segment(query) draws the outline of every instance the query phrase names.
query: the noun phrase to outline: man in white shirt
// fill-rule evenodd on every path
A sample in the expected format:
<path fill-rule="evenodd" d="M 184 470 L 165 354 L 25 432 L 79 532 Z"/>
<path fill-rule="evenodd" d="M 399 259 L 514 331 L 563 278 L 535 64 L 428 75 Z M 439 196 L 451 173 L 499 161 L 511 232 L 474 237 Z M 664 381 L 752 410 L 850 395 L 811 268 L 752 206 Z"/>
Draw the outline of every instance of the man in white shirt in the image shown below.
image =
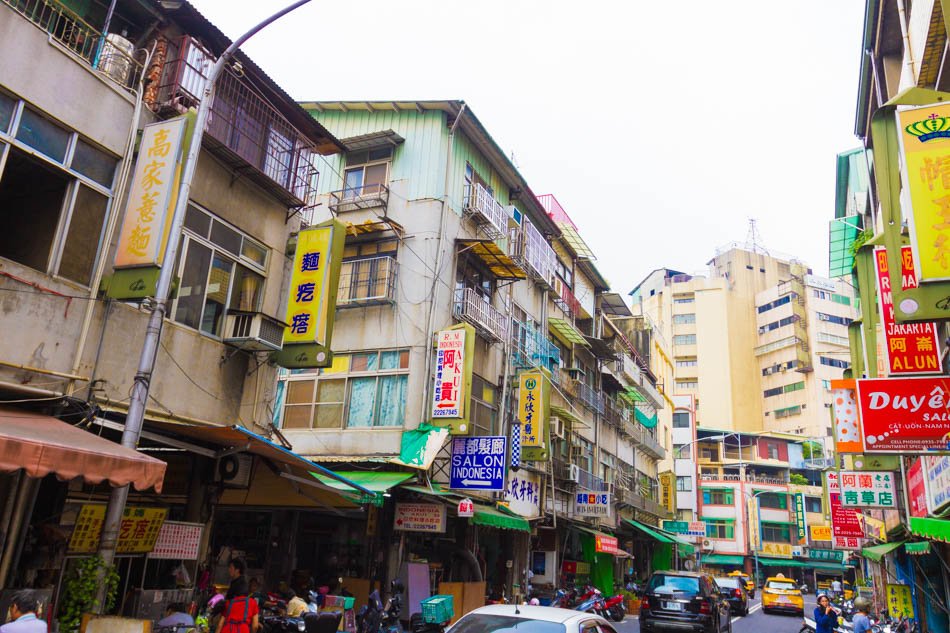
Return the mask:
<path fill-rule="evenodd" d="M 0 627 L 0 633 L 49 633 L 45 622 L 37 618 L 36 613 L 38 603 L 32 592 L 28 591 L 21 591 L 14 594 L 9 612 L 11 621 Z"/>
<path fill-rule="evenodd" d="M 833 593 L 837 596 L 842 596 L 842 584 L 840 580 L 836 579 L 832 583 L 832 589 Z"/>

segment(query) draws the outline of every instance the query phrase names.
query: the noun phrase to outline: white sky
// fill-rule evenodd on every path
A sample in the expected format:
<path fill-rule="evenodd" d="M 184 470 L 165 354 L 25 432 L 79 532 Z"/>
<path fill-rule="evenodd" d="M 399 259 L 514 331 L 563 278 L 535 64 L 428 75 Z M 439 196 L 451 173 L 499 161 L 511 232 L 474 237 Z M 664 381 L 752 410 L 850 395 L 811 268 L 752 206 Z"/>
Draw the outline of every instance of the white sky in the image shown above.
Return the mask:
<path fill-rule="evenodd" d="M 617 292 L 626 293 L 652 269 L 665 266 L 689 272 L 702 271 L 718 246 L 746 239 L 749 217 L 756 217 L 764 247 L 803 258 L 820 274 L 827 274 L 827 224 L 834 210 L 835 154 L 859 145 L 853 132 L 864 0 L 680 0 L 468 0 L 314 0 L 255 36 L 243 49 L 294 97 L 303 100 L 387 100 L 464 99 L 502 147 L 511 154 L 536 194 L 555 193 L 599 258 L 597 264 Z M 191 0 L 202 12 L 232 39 L 285 4 L 284 0 Z"/>

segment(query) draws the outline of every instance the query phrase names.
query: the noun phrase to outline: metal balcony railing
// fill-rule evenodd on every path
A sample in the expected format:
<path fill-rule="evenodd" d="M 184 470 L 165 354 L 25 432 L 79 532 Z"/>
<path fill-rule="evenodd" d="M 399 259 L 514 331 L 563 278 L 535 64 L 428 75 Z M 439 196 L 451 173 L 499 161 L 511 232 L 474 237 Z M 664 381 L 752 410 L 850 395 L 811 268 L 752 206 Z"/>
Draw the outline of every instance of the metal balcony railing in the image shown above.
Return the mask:
<path fill-rule="evenodd" d="M 508 231 L 508 215 L 503 207 L 483 185 L 477 184 L 466 185 L 465 191 L 464 211 L 482 230 L 488 239 L 498 239 L 507 235 Z"/>
<path fill-rule="evenodd" d="M 512 229 L 509 234 L 509 254 L 531 278 L 549 288 L 553 288 L 557 258 L 554 251 L 538 230 L 526 217 L 522 222 L 522 226 Z"/>
<path fill-rule="evenodd" d="M 603 415 L 605 420 L 614 427 L 622 434 L 629 434 L 624 423 L 630 420 L 630 414 L 628 409 L 609 397 L 604 396 L 604 401 L 605 405 Z"/>
<path fill-rule="evenodd" d="M 578 488 L 580 488 L 594 492 L 602 492 L 608 490 L 608 486 L 603 479 L 583 469 L 577 469 L 576 474 L 578 474 L 577 483 Z"/>
<path fill-rule="evenodd" d="M 0 0 L 0 3 L 5 4 L 48 34 L 48 36 L 125 89 L 130 90 L 136 86 L 142 71 L 142 64 L 134 58 L 134 45 L 124 38 L 116 34 L 103 34 L 67 8 L 54 0 Z"/>
<path fill-rule="evenodd" d="M 560 361 L 560 350 L 544 336 L 542 331 L 530 324 L 511 318 L 511 360 L 514 367 L 521 368 L 543 367 L 555 373 Z"/>
<path fill-rule="evenodd" d="M 207 145 L 229 166 L 242 172 L 290 207 L 302 207 L 311 204 L 316 188 L 318 172 L 315 166 L 316 152 L 313 143 L 248 83 L 229 69 L 218 78 L 206 132 Z M 187 35 L 170 44 L 155 105 L 159 112 L 182 112 L 200 102 L 200 90 L 207 71 L 211 67 L 214 57 L 196 41 Z"/>
<path fill-rule="evenodd" d="M 337 308 L 358 307 L 393 303 L 395 299 L 397 268 L 397 261 L 390 255 L 365 259 L 342 262 L 337 301 Z"/>
<path fill-rule="evenodd" d="M 554 302 L 565 314 L 568 318 L 572 318 L 580 316 L 582 312 L 582 308 L 580 302 L 572 292 L 570 288 L 558 279 L 555 280 L 555 289 L 557 293 L 554 298 Z"/>
<path fill-rule="evenodd" d="M 471 288 L 466 287 L 456 291 L 454 310 L 455 317 L 471 324 L 485 337 L 497 342 L 504 341 L 508 332 L 508 317 L 494 308 L 490 303 L 488 299 Z"/>
<path fill-rule="evenodd" d="M 666 454 L 665 449 L 659 444 L 655 438 L 651 435 L 640 425 L 636 423 L 631 423 L 628 428 L 630 436 L 636 443 L 640 449 L 657 459 L 663 459 Z"/>
<path fill-rule="evenodd" d="M 331 192 L 328 207 L 333 213 L 341 213 L 358 210 L 377 209 L 384 209 L 388 206 L 389 188 L 382 184 L 368 184 L 358 187 L 351 187 Z M 385 211 L 380 214 L 385 216 Z"/>
<path fill-rule="evenodd" d="M 603 393 L 595 389 L 580 381 L 575 381 L 576 385 L 576 393 L 577 397 L 586 408 L 599 414 L 603 414 L 605 409 L 604 398 Z"/>

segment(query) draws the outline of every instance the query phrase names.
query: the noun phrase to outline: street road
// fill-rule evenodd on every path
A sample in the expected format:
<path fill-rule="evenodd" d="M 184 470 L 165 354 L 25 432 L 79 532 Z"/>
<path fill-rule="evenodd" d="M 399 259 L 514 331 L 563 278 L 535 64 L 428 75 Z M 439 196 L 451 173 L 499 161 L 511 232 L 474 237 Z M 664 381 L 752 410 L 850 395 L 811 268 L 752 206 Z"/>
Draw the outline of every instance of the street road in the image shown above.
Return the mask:
<path fill-rule="evenodd" d="M 763 614 L 761 610 L 761 603 L 758 594 L 756 599 L 751 602 L 749 615 L 744 617 L 733 617 L 733 633 L 798 633 L 801 627 L 802 621 L 798 616 L 790 615 Z M 624 622 L 616 625 L 619 633 L 639 633 L 639 624 L 637 616 L 628 616 Z M 805 600 L 805 613 L 810 618 L 815 607 L 814 595 L 806 595 Z"/>

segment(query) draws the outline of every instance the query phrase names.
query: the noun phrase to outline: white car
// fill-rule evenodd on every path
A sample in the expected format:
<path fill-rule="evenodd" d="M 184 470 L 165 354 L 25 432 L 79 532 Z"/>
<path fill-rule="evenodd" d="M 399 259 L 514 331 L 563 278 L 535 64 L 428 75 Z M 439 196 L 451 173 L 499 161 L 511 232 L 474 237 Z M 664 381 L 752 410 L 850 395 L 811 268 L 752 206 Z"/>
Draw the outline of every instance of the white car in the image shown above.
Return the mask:
<path fill-rule="evenodd" d="M 479 608 L 468 613 L 456 622 L 446 633 L 618 633 L 613 625 L 600 616 L 562 608 L 524 605 L 492 605 Z"/>

